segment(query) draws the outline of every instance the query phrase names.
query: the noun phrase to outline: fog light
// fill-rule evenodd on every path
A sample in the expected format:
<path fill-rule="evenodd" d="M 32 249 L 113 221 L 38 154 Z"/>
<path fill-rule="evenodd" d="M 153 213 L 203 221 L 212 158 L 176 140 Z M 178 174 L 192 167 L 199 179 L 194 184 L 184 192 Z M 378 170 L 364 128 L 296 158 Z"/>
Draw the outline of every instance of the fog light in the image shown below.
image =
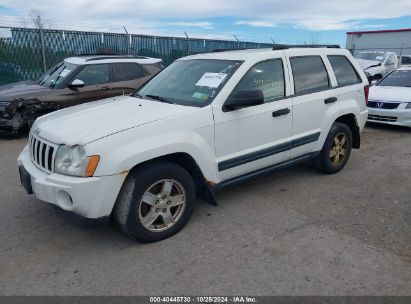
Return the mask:
<path fill-rule="evenodd" d="M 63 190 L 61 190 L 57 192 L 57 202 L 65 209 L 69 209 L 71 208 L 73 204 L 73 200 L 69 193 Z"/>

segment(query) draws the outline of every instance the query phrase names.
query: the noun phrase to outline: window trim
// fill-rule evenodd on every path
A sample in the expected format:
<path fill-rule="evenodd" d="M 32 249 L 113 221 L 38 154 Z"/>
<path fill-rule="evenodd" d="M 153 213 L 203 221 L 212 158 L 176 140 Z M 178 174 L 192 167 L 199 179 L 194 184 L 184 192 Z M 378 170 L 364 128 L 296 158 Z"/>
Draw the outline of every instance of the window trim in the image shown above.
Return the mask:
<path fill-rule="evenodd" d="M 332 87 L 330 76 L 324 61 L 322 55 L 304 55 L 300 56 L 293 56 L 288 58 L 290 63 L 290 70 L 292 77 L 293 75 L 293 80 L 294 94 L 292 94 L 292 97 L 296 97 L 301 96 L 322 92 L 334 89 L 336 87 Z M 307 91 L 301 93 L 297 93 L 295 85 L 295 79 L 291 61 L 294 58 L 309 58 L 311 57 L 318 57 L 320 58 L 327 75 L 328 87 L 329 88 L 323 89 L 319 89 Z"/>
<path fill-rule="evenodd" d="M 232 96 L 237 88 L 241 82 L 246 76 L 256 65 L 267 62 L 272 61 L 280 61 L 281 63 L 282 68 L 283 72 L 284 88 L 284 96 L 275 98 L 271 98 L 270 101 L 265 102 L 258 106 L 262 106 L 266 104 L 280 100 L 282 100 L 290 96 L 285 95 L 287 94 L 286 87 L 286 77 L 285 72 L 284 58 L 280 57 L 276 58 L 271 58 L 260 61 L 254 64 L 248 69 L 237 83 L 235 87 L 232 90 L 230 94 L 227 98 L 223 104 L 222 109 L 223 112 L 227 112 L 223 109 L 225 109 L 225 105 L 230 97 Z M 250 106 L 253 107 L 258 107 L 256 106 Z M 249 108 L 251 107 L 247 107 L 245 108 Z"/>
<path fill-rule="evenodd" d="M 328 54 L 327 57 L 328 62 L 329 62 L 333 72 L 335 76 L 335 79 L 337 83 L 337 86 L 333 88 L 342 88 L 350 86 L 358 85 L 363 83 L 363 79 L 360 76 L 357 70 L 347 56 L 343 55 L 336 55 Z M 346 58 L 349 63 L 353 69 L 357 77 L 358 81 L 359 82 L 351 84 L 343 85 L 339 85 L 338 81 L 337 76 L 331 62 L 329 57 L 332 57 L 330 56 L 337 57 L 342 57 Z"/>

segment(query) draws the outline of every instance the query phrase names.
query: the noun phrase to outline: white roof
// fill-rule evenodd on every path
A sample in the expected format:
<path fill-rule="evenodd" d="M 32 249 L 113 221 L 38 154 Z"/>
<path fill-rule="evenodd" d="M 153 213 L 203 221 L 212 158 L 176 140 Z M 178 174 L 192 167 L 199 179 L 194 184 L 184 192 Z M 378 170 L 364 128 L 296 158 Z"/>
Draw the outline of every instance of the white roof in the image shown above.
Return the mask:
<path fill-rule="evenodd" d="M 107 63 L 119 63 L 123 62 L 127 63 L 134 62 L 140 64 L 152 64 L 157 63 L 162 61 L 161 59 L 148 57 L 137 57 L 117 56 L 106 55 L 108 56 L 100 55 L 94 56 L 87 56 L 69 57 L 63 60 L 66 62 L 79 65 L 84 65 L 102 63 L 100 64 Z"/>

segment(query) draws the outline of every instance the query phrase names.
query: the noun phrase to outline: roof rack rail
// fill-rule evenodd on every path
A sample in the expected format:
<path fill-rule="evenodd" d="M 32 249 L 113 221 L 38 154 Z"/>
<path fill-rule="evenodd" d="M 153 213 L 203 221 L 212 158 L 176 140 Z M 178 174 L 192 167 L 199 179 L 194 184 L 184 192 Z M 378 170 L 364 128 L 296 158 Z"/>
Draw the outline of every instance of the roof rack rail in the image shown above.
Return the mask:
<path fill-rule="evenodd" d="M 212 53 L 217 52 L 235 51 L 238 50 L 244 50 L 257 49 L 255 48 L 229 48 L 225 49 L 215 49 L 211 51 Z"/>
<path fill-rule="evenodd" d="M 294 45 L 278 44 L 274 44 L 273 46 L 273 50 L 281 50 L 293 48 L 338 48 L 339 50 L 340 46 L 338 45 L 332 45 L 322 44 L 318 44 L 308 45 L 310 44 L 304 45 Z"/>
<path fill-rule="evenodd" d="M 85 60 L 86 62 L 91 61 L 101 60 L 112 59 L 146 59 L 149 57 L 141 56 L 123 55 L 96 55 L 100 57 L 92 57 L 88 58 Z"/>

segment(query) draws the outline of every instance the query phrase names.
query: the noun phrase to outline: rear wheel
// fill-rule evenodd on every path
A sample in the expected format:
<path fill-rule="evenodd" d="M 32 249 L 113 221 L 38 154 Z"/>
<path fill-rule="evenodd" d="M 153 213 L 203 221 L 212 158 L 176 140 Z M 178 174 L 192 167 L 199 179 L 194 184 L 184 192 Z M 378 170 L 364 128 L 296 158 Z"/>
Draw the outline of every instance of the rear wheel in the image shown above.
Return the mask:
<path fill-rule="evenodd" d="M 345 166 L 348 160 L 351 153 L 352 147 L 352 133 L 349 127 L 345 124 L 336 122 L 332 126 L 322 149 L 319 155 L 315 161 L 318 168 L 323 172 L 327 174 L 337 173 Z"/>
<path fill-rule="evenodd" d="M 115 216 L 123 231 L 128 235 L 137 239 L 148 242 L 158 241 L 169 237 L 181 230 L 188 221 L 192 213 L 196 198 L 195 186 L 191 175 L 183 168 L 173 163 L 161 161 L 145 165 L 136 171 L 130 174 L 125 183 L 120 194 L 116 205 Z"/>

